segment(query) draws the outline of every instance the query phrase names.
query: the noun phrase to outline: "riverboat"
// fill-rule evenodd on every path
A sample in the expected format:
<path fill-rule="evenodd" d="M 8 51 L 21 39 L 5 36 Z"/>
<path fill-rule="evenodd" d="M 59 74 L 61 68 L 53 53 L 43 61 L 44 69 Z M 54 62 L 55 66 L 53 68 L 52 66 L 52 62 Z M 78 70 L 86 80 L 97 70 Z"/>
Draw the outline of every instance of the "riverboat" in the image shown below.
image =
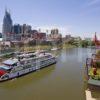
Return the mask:
<path fill-rule="evenodd" d="M 95 42 L 94 40 L 95 44 L 95 48 L 96 46 L 95 51 L 96 51 L 95 54 L 92 54 L 91 58 L 87 58 L 86 63 L 86 67 L 88 79 L 88 83 L 89 85 L 100 86 L 100 41 L 97 41 L 96 34 L 95 37 Z"/>
<path fill-rule="evenodd" d="M 35 71 L 48 66 L 52 64 L 55 64 L 57 60 L 57 59 L 58 58 L 50 53 L 40 52 L 37 52 L 33 53 L 22 53 L 18 55 L 17 54 L 15 58 L 11 58 L 2 62 L 2 65 L 0 65 L 0 82 L 1 82 L 15 78 L 19 77 L 24 75 Z"/>

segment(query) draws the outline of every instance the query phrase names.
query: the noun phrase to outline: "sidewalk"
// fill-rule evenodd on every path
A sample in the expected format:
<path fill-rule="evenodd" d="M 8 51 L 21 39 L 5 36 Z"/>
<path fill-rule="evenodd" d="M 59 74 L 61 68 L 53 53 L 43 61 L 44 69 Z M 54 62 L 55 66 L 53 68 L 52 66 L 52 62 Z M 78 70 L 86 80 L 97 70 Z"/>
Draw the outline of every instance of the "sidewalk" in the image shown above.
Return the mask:
<path fill-rule="evenodd" d="M 86 95 L 86 100 L 96 100 L 96 99 L 92 97 L 91 92 L 92 91 L 87 90 L 85 91 Z"/>

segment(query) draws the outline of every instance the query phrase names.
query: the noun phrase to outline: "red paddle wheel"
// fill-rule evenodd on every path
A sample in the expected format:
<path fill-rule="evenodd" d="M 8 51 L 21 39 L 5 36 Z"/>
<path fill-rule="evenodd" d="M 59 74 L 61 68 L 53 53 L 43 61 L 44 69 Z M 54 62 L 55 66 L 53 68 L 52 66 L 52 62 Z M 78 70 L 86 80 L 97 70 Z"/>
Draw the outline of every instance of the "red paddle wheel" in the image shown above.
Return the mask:
<path fill-rule="evenodd" d="M 0 71 L 0 76 L 4 75 L 6 72 L 7 71 L 1 70 Z"/>

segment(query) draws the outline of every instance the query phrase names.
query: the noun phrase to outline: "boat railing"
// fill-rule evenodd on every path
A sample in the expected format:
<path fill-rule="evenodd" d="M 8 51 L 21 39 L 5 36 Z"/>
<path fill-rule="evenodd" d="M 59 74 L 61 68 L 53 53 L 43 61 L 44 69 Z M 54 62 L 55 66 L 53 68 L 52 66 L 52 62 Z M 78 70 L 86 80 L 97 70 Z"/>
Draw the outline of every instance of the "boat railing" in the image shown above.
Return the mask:
<path fill-rule="evenodd" d="M 92 64 L 92 58 L 87 58 L 86 61 L 86 66 L 91 66 Z"/>
<path fill-rule="evenodd" d="M 9 77 L 8 73 L 4 73 L 6 74 L 2 75 L 0 79 L 9 79 Z"/>

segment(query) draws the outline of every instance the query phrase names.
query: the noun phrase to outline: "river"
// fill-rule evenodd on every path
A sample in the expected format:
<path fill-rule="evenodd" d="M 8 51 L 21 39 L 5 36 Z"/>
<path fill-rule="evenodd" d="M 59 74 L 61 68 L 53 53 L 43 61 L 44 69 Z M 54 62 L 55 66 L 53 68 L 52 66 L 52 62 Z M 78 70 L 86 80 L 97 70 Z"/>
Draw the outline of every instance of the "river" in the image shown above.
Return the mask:
<path fill-rule="evenodd" d="M 61 50 L 59 51 L 53 52 L 53 53 L 58 55 L 58 60 L 57 64 L 53 65 L 43 69 L 39 70 L 35 72 L 22 77 L 18 78 L 2 83 L 0 83 L 0 100 L 86 100 L 86 96 L 85 91 L 88 88 L 86 82 L 84 72 L 85 62 L 86 58 L 90 56 L 91 52 L 91 49 L 74 48 L 74 49 Z M 98 100 L 99 100 L 100 96 L 100 91 L 98 90 L 96 90 L 92 92 L 92 96 Z"/>

